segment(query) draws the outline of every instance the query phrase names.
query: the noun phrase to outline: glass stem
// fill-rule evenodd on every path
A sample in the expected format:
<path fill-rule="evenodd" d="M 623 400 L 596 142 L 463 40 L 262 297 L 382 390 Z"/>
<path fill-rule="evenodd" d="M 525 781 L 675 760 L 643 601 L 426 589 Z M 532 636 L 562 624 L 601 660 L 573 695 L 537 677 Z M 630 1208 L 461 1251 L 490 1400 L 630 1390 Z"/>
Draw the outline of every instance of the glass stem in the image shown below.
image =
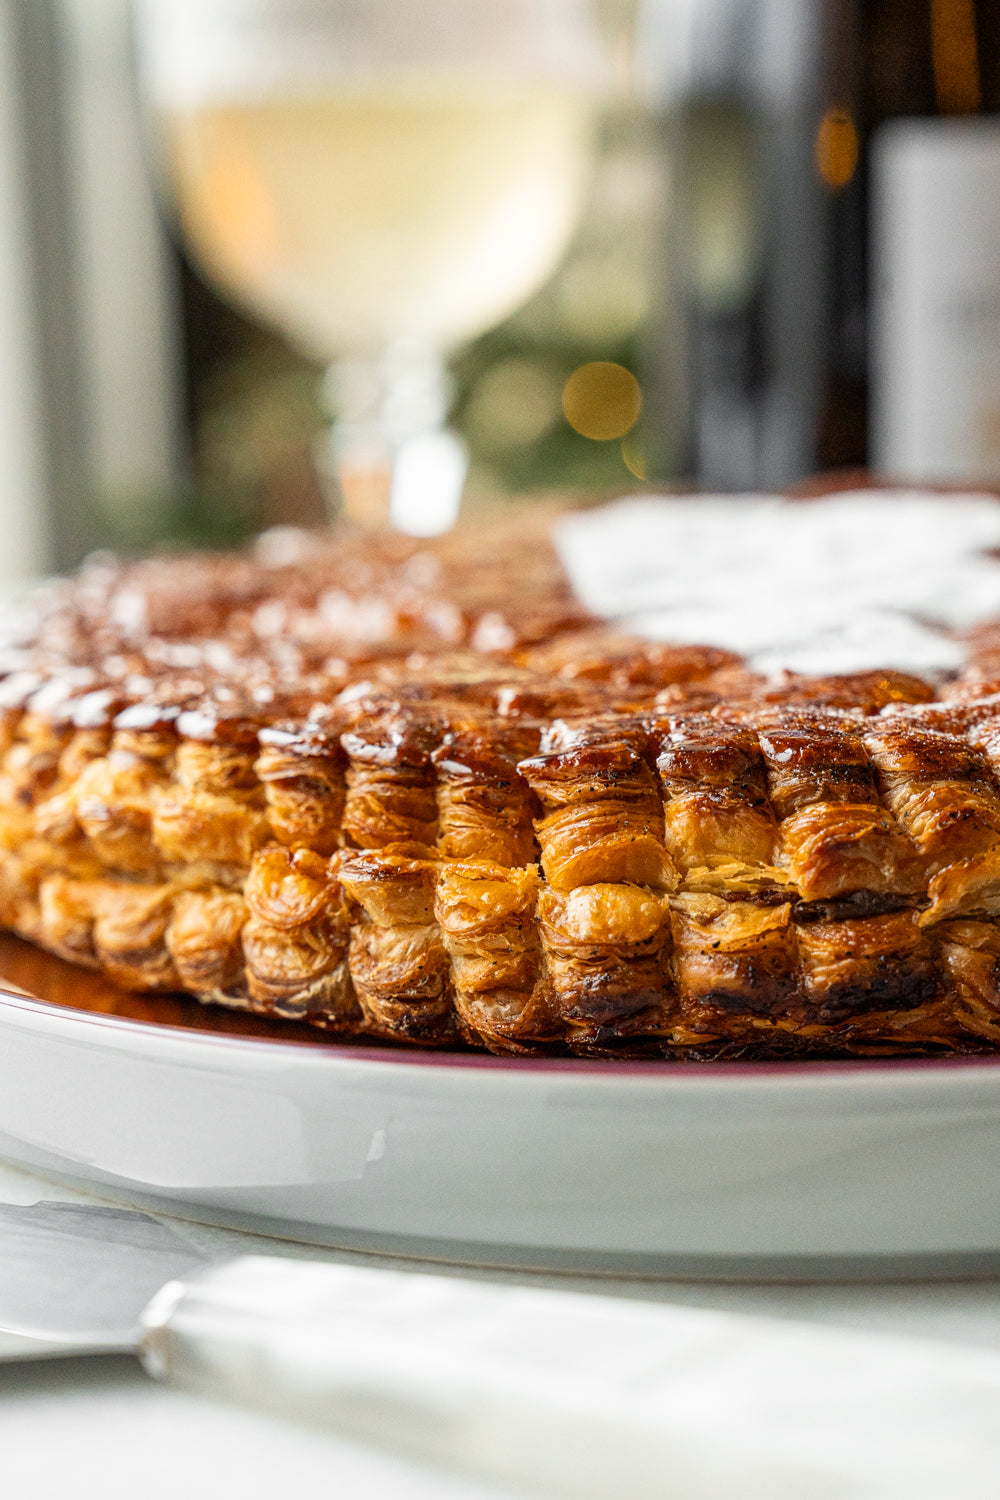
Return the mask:
<path fill-rule="evenodd" d="M 366 529 L 390 527 L 413 534 L 432 535 L 449 529 L 456 521 L 468 462 L 463 443 L 445 426 L 449 395 L 447 371 L 440 357 L 426 348 L 400 343 L 378 355 L 346 357 L 330 365 L 325 378 L 324 395 L 334 423 L 323 441 L 318 463 L 331 511 Z"/>

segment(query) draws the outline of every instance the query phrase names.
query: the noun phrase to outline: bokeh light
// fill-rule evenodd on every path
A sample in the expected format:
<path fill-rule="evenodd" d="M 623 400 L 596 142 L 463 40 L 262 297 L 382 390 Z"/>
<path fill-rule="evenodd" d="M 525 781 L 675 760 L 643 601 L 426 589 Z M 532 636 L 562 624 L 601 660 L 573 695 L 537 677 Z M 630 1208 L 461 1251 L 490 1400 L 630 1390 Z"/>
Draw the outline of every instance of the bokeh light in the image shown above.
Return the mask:
<path fill-rule="evenodd" d="M 559 420 L 562 383 L 559 373 L 541 360 L 515 356 L 500 360 L 487 369 L 475 386 L 466 409 L 464 426 L 467 434 L 478 447 L 491 455 L 537 443 Z"/>
<path fill-rule="evenodd" d="M 607 361 L 593 361 L 578 367 L 564 385 L 562 401 L 564 414 L 571 427 L 583 436 L 600 441 L 620 439 L 632 428 L 639 417 L 642 405 L 642 392 L 637 378 L 622 365 Z"/>
<path fill-rule="evenodd" d="M 649 479 L 649 467 L 646 450 L 646 445 L 643 441 L 641 433 L 634 429 L 623 438 L 621 448 L 622 458 L 626 468 L 637 479 L 644 482 Z"/>
<path fill-rule="evenodd" d="M 853 119 L 847 111 L 842 109 L 831 109 L 823 116 L 818 129 L 815 142 L 815 152 L 817 167 L 825 184 L 832 189 L 839 190 L 845 188 L 853 178 L 858 163 L 859 147 L 857 130 Z"/>

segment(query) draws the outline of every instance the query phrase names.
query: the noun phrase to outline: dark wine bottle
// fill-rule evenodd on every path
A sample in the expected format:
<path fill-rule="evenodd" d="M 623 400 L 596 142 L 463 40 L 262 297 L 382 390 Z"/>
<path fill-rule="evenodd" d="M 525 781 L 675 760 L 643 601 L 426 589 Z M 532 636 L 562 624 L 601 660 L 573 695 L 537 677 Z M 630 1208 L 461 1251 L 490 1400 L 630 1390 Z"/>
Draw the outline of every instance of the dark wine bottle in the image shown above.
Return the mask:
<path fill-rule="evenodd" d="M 675 42 L 667 88 L 673 212 L 667 271 L 679 287 L 689 406 L 688 469 L 703 488 L 783 488 L 820 469 L 863 465 L 903 480 L 1000 480 L 1000 0 L 652 0 L 664 57 Z"/>
<path fill-rule="evenodd" d="M 864 128 L 869 259 L 867 280 L 869 315 L 869 461 L 876 470 L 901 479 L 1000 482 L 1000 5 L 996 0 L 894 0 L 864 7 Z"/>

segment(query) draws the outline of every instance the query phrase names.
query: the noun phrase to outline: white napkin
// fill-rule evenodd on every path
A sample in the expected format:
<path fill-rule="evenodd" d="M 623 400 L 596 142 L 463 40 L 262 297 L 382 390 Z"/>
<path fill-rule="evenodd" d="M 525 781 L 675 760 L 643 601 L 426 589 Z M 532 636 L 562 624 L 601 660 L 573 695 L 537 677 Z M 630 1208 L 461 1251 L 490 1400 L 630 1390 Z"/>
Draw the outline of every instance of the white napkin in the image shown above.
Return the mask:
<path fill-rule="evenodd" d="M 889 667 L 918 672 L 951 670 L 961 664 L 965 653 L 943 632 L 1000 616 L 1000 567 L 989 552 L 1000 545 L 1000 506 L 993 497 L 973 494 L 945 496 L 910 490 L 847 492 L 804 503 L 768 496 L 635 497 L 565 517 L 556 529 L 556 546 L 580 600 L 595 613 L 655 639 L 707 643 L 738 651 L 757 669 L 833 673 Z"/>

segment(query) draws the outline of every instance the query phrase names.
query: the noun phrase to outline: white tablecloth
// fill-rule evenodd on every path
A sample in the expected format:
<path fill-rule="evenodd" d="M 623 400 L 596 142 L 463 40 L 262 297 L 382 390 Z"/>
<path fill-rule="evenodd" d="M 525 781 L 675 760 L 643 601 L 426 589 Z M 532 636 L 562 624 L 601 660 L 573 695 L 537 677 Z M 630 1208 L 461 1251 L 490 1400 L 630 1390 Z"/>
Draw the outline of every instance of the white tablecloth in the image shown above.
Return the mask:
<path fill-rule="evenodd" d="M 339 1500 L 513 1500 L 513 1492 L 427 1469 L 296 1424 L 199 1400 L 156 1385 L 127 1356 L 0 1364 L 0 1468 L 5 1494 L 23 1500 L 99 1500 L 215 1500 L 337 1496 Z M 951 1345 L 978 1345 L 1000 1352 L 1000 1280 L 893 1285 L 775 1286 L 600 1281 L 560 1278 L 556 1284 L 643 1300 L 716 1308 L 942 1340 Z M 224 1254 L 255 1252 L 318 1256 L 349 1261 L 363 1258 L 301 1249 L 230 1232 L 184 1224 L 184 1233 Z M 21 1203 L 78 1196 L 18 1170 L 0 1165 L 0 1200 Z M 519 1282 L 545 1282 L 541 1277 L 511 1276 Z M 946 1500 L 961 1500 L 965 1491 L 956 1487 Z M 859 1464 L 865 1462 L 859 1426 Z"/>

